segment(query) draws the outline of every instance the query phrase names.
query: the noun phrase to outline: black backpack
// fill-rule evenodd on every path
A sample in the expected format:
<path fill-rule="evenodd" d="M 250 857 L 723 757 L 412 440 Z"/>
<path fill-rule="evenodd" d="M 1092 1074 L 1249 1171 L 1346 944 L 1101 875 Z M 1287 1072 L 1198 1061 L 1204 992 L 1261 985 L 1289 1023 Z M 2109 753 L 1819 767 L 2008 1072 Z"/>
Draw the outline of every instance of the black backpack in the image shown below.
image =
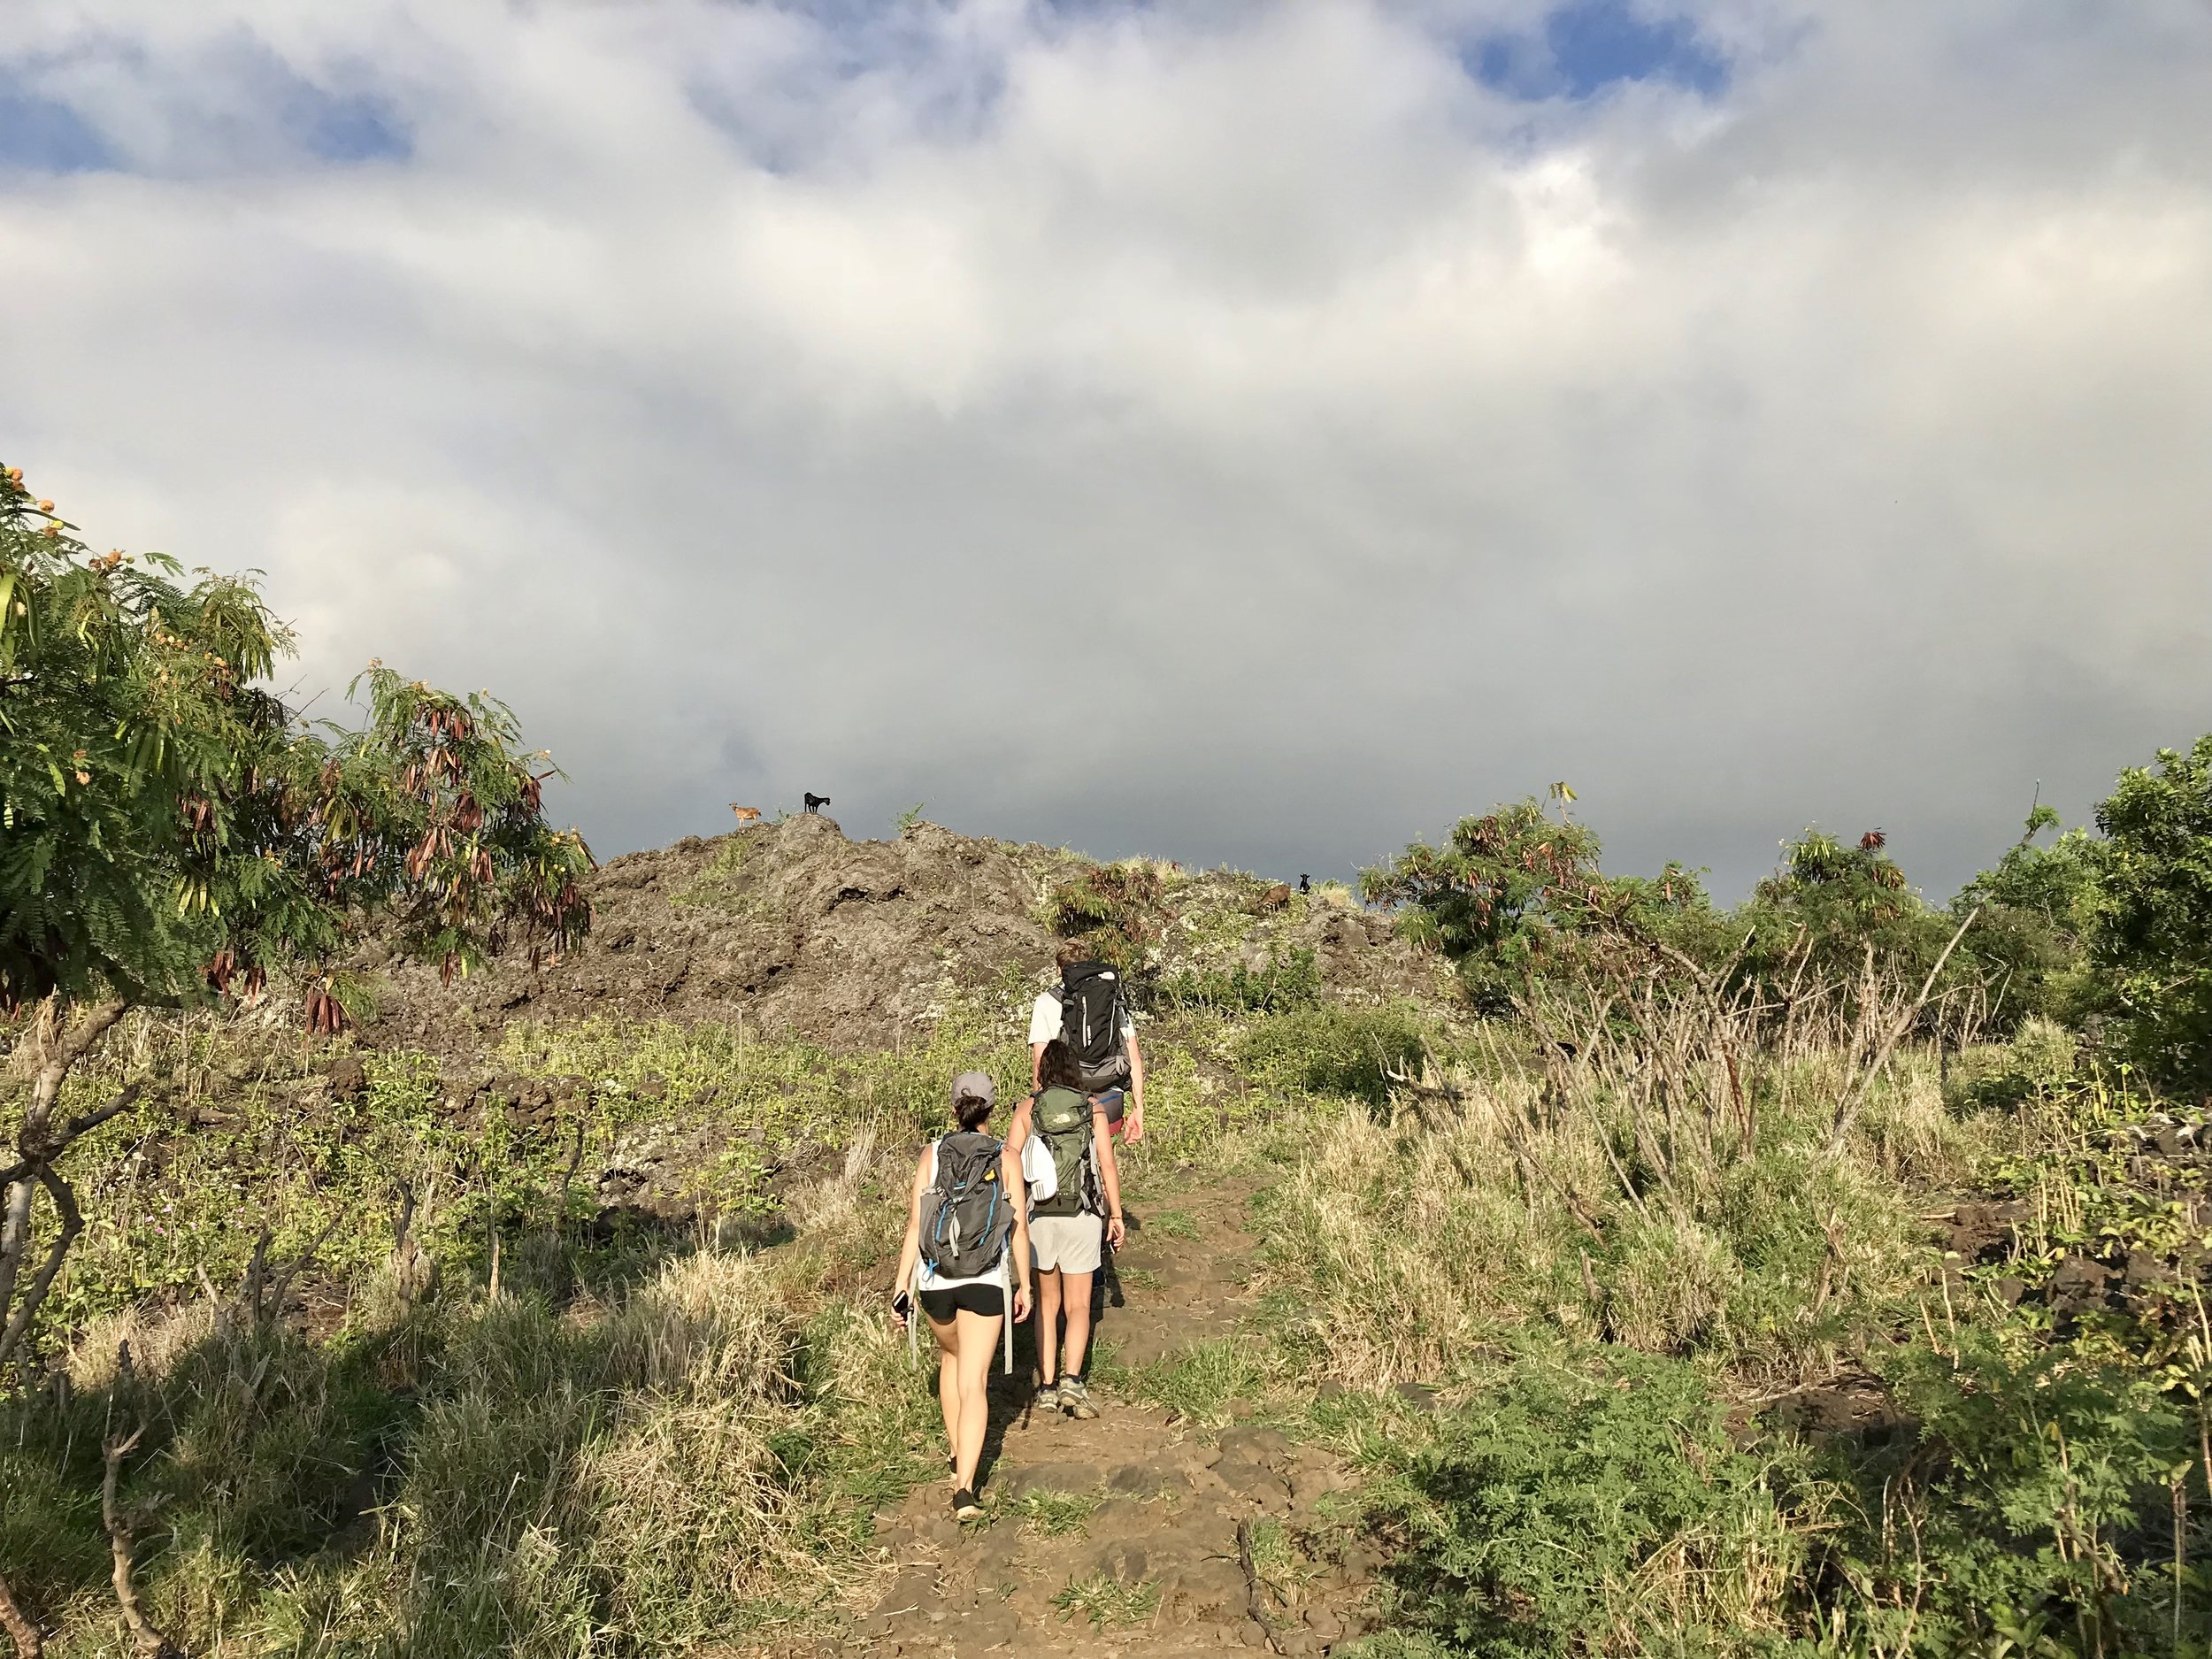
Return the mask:
<path fill-rule="evenodd" d="M 1014 1198 L 1006 1192 L 1001 1165 L 1002 1142 L 980 1132 L 956 1132 L 937 1141 L 935 1177 L 923 1195 L 920 1256 L 940 1279 L 968 1279 L 983 1275 L 1000 1260 L 1015 1218 Z"/>
<path fill-rule="evenodd" d="M 1076 1059 L 1079 1087 L 1093 1092 L 1127 1081 L 1131 1069 L 1122 1033 L 1127 1018 L 1121 978 L 1113 968 L 1102 963 L 1091 962 L 1070 965 L 1064 972 L 1061 999 L 1063 1013 L 1062 1039 Z"/>
<path fill-rule="evenodd" d="M 1033 1202 L 1032 1216 L 1069 1216 L 1098 1212 L 1099 1185 L 1094 1147 L 1094 1107 L 1089 1096 L 1064 1087 L 1055 1087 L 1043 1089 L 1033 1099 L 1032 1128 L 1053 1161 L 1057 1187 L 1052 1196 Z"/>

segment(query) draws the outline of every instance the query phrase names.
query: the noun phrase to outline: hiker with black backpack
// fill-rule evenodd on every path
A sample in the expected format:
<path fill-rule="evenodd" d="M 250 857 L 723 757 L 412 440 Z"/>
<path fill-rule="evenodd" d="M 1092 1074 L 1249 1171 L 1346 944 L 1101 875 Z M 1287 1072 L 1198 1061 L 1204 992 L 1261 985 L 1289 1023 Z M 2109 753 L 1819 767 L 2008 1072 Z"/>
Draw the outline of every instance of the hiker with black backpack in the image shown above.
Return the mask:
<path fill-rule="evenodd" d="M 1091 1325 L 1092 1282 L 1103 1260 L 1102 1246 L 1120 1247 L 1125 1236 L 1118 1166 L 1104 1106 L 1081 1086 L 1081 1064 L 1071 1047 L 1056 1036 L 1045 1045 L 1037 1064 L 1041 1087 L 1016 1108 L 1008 1133 L 1008 1148 L 1028 1176 L 1028 1231 L 1038 1293 L 1037 1347 L 1042 1376 L 1035 1406 L 1086 1419 L 1097 1417 L 1083 1375 Z M 1065 1315 L 1064 1365 L 1060 1323 Z"/>
<path fill-rule="evenodd" d="M 1136 1143 L 1143 1133 L 1144 1061 L 1121 976 L 1110 964 L 1095 960 L 1079 941 L 1071 941 L 1062 947 L 1056 960 L 1063 978 L 1059 989 L 1040 993 L 1033 1006 L 1028 1038 L 1033 1050 L 1033 1087 L 1043 1087 L 1042 1066 L 1046 1046 L 1056 1038 L 1067 1043 L 1077 1059 L 1080 1088 L 1097 1096 L 1105 1110 L 1111 1134 Z"/>
<path fill-rule="evenodd" d="M 994 1351 L 1002 1348 L 1011 1369 L 1011 1324 L 1027 1317 L 1031 1304 L 1031 1255 L 1018 1147 L 987 1133 L 995 1094 L 989 1076 L 970 1071 L 955 1079 L 952 1092 L 957 1130 L 932 1142 L 918 1160 L 891 1304 L 893 1316 L 911 1335 L 917 1300 L 939 1346 L 939 1397 L 949 1442 L 956 1516 L 965 1520 L 982 1513 L 974 1491 L 987 1423 L 987 1380 Z"/>

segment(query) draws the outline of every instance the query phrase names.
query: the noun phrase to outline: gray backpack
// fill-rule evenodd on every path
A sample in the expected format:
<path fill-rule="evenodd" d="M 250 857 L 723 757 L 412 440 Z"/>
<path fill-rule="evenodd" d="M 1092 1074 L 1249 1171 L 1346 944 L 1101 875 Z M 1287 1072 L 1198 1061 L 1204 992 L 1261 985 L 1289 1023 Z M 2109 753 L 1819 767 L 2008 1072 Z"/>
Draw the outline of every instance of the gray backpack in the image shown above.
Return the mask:
<path fill-rule="evenodd" d="M 940 1279 L 969 1279 L 982 1275 L 1000 1261 L 1015 1218 L 1013 1196 L 1005 1190 L 1001 1162 L 1002 1142 L 980 1132 L 956 1132 L 937 1141 L 935 1176 L 922 1199 L 920 1256 Z"/>

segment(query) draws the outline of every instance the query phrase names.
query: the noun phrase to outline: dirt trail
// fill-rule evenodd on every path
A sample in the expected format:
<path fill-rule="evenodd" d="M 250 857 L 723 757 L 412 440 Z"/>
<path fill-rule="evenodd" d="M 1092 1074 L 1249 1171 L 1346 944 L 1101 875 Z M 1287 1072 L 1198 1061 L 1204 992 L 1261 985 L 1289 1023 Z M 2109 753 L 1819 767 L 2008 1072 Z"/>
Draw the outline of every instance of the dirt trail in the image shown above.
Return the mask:
<path fill-rule="evenodd" d="M 1015 1377 L 994 1379 L 993 1424 L 985 1459 L 987 1520 L 964 1525 L 950 1518 L 947 1487 L 933 1482 L 879 1520 L 878 1537 L 895 1576 L 874 1609 L 854 1628 L 854 1645 L 872 1655 L 969 1655 L 1018 1649 L 1025 1655 L 1194 1655 L 1238 1647 L 1290 1655 L 1320 1655 L 1366 1628 L 1359 1611 L 1375 1562 L 1313 1510 L 1317 1500 L 1349 1484 L 1340 1459 L 1247 1423 L 1215 1433 L 1177 1423 L 1164 1410 L 1098 1391 L 1100 1417 L 1086 1423 L 1033 1409 L 1026 1343 L 1017 1348 Z M 1097 1332 L 1120 1363 L 1137 1366 L 1233 1331 L 1248 1304 L 1243 1279 L 1257 1242 L 1243 1226 L 1251 1183 L 1239 1181 L 1129 1207 L 1141 1225 L 1118 1259 L 1125 1305 L 1106 1309 Z"/>

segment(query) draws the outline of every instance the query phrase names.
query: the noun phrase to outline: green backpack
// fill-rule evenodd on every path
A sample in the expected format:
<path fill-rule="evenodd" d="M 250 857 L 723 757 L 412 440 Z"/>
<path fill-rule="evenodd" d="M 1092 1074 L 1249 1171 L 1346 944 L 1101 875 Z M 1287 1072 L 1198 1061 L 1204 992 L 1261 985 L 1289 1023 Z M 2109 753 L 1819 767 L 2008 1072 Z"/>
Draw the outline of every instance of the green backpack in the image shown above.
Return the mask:
<path fill-rule="evenodd" d="M 1095 1164 L 1093 1153 L 1093 1102 L 1075 1090 L 1056 1087 L 1044 1089 L 1033 1100 L 1031 1126 L 1053 1159 L 1057 1186 L 1055 1194 L 1032 1206 L 1035 1216 L 1067 1216 L 1098 1212 Z"/>

